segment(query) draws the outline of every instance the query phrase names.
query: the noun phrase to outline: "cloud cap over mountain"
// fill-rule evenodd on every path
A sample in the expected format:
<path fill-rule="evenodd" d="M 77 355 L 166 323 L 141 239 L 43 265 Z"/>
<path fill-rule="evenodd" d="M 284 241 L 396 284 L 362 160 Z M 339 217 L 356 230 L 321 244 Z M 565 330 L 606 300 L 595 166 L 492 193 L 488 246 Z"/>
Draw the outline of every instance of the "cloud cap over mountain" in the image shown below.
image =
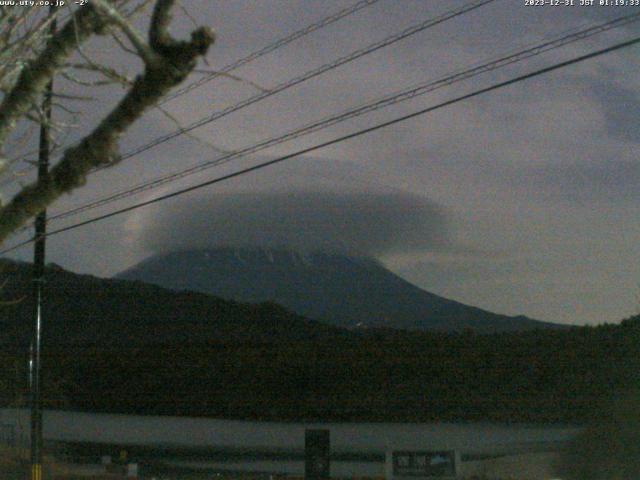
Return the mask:
<path fill-rule="evenodd" d="M 441 207 L 423 197 L 402 193 L 342 193 L 299 190 L 287 193 L 231 193 L 184 199 L 150 213 L 139 227 L 138 245 L 150 253 L 223 246 L 288 248 L 304 252 L 319 251 L 344 253 L 378 258 L 395 254 L 419 253 L 442 248 L 450 242 L 447 215 Z"/>

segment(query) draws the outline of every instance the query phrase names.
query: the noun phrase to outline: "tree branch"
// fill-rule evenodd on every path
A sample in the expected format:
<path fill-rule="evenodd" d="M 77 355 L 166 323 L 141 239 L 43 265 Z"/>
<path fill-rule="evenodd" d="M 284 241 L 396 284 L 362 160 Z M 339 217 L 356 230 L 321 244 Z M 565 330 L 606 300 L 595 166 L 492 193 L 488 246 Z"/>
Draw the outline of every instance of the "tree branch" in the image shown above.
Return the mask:
<path fill-rule="evenodd" d="M 0 212 L 0 244 L 10 234 L 44 209 L 63 194 L 68 193 L 84 184 L 89 173 L 97 167 L 116 164 L 119 160 L 117 149 L 119 137 L 148 109 L 156 104 L 158 100 L 172 88 L 180 83 L 189 75 L 196 65 L 197 58 L 205 54 L 214 40 L 213 32 L 209 28 L 203 27 L 192 32 L 190 41 L 177 41 L 171 38 L 168 32 L 169 12 L 173 0 L 158 0 L 154 9 L 150 31 L 150 45 L 157 54 L 157 60 L 145 65 L 145 72 L 136 78 L 131 88 L 119 103 L 96 128 L 77 145 L 66 150 L 60 162 L 53 167 L 47 179 L 29 185 L 16 195 Z"/>
<path fill-rule="evenodd" d="M 109 18 L 111 22 L 118 26 L 127 37 L 145 63 L 150 64 L 158 60 L 157 59 L 155 52 L 150 48 L 142 37 L 138 33 L 129 22 L 129 21 L 120 14 L 115 7 L 111 5 L 108 1 L 102 0 L 93 0 L 93 4 L 98 10 Z"/>
<path fill-rule="evenodd" d="M 51 38 L 43 52 L 23 69 L 15 85 L 4 99 L 0 105 L 0 147 L 4 144 L 8 135 L 15 127 L 19 119 L 26 113 L 37 98 L 44 90 L 47 84 L 56 71 L 79 43 L 85 40 L 92 34 L 101 33 L 105 25 L 105 19 L 97 13 L 93 7 L 87 5 L 74 14 L 75 21 L 70 21 L 55 35 Z"/>

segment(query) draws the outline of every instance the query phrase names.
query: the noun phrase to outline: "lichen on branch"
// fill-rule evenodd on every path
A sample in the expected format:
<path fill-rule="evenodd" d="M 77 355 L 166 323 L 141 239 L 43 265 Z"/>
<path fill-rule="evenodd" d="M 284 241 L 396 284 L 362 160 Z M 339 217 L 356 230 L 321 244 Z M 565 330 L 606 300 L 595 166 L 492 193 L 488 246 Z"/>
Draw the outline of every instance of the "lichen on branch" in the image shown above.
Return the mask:
<path fill-rule="evenodd" d="M 0 104 L 0 147 L 4 144 L 9 134 L 15 128 L 17 123 L 28 111 L 45 89 L 49 81 L 64 62 L 73 52 L 78 45 L 94 34 L 103 33 L 106 26 L 104 17 L 98 14 L 92 6 L 77 10 L 72 21 L 68 21 L 62 29 L 52 37 L 43 51 L 23 69 L 11 91 L 5 96 Z"/>

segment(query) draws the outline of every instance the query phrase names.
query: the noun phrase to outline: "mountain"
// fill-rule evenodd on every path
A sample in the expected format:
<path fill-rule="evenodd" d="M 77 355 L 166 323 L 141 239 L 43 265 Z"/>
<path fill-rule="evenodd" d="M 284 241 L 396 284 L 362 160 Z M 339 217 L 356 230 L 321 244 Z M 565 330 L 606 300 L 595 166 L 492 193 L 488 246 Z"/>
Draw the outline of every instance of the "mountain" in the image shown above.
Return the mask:
<path fill-rule="evenodd" d="M 251 305 L 228 301 L 202 293 L 182 291 L 178 292 L 147 284 L 122 280 L 104 279 L 72 273 L 56 266 L 46 268 L 46 279 L 43 308 L 45 321 L 43 334 L 49 345 L 109 345 L 131 347 L 154 344 L 187 344 L 194 343 L 287 341 L 331 338 L 349 333 L 334 327 L 305 319 L 274 304 L 266 303 Z M 0 260 L 0 274 L 3 284 L 0 294 L 0 344 L 26 345 L 32 324 L 33 306 L 31 275 L 32 264 Z"/>
<path fill-rule="evenodd" d="M 441 297 L 423 290 L 394 274 L 375 260 L 328 253 L 303 254 L 283 249 L 228 248 L 172 252 L 151 257 L 119 274 L 117 278 L 152 283 L 169 289 L 198 291 L 241 302 L 274 302 L 303 316 L 323 321 L 339 327 L 379 327 L 416 330 L 460 331 L 470 329 L 482 332 L 515 331 L 559 326 L 519 316 L 513 317 L 497 314 Z"/>

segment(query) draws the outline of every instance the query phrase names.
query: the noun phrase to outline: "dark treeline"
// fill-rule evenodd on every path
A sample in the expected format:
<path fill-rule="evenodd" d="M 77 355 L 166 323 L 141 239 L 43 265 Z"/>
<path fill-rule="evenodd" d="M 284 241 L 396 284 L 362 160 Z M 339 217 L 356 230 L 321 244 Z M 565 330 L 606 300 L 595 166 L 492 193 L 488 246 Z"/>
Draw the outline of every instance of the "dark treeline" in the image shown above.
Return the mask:
<path fill-rule="evenodd" d="M 468 331 L 448 334 L 386 330 L 347 330 L 307 320 L 273 304 L 247 305 L 189 292 L 173 292 L 142 283 L 99 279 L 50 268 L 47 273 L 43 354 L 44 403 L 49 407 L 107 412 L 204 416 L 272 420 L 426 421 L 434 420 L 585 423 L 606 416 L 609 402 L 640 384 L 640 316 L 612 325 L 487 334 Z M 26 371 L 32 308 L 29 265 L 6 262 L 0 270 L 6 281 L 0 294 L 0 404 L 25 403 L 28 376 Z"/>
<path fill-rule="evenodd" d="M 63 347 L 47 350 L 44 362 L 46 403 L 52 407 L 107 412 L 203 416 L 271 420 L 427 421 L 434 420 L 458 421 L 559 422 L 584 423 L 607 416 L 607 405 L 615 396 L 625 394 L 638 384 L 640 365 L 638 351 L 640 320 L 636 317 L 619 325 L 487 335 L 386 332 L 379 331 L 320 340 L 200 342 L 178 345 Z M 4 399 L 16 393 L 9 385 L 17 370 L 13 367 L 25 357 L 17 352 L 2 352 Z"/>

